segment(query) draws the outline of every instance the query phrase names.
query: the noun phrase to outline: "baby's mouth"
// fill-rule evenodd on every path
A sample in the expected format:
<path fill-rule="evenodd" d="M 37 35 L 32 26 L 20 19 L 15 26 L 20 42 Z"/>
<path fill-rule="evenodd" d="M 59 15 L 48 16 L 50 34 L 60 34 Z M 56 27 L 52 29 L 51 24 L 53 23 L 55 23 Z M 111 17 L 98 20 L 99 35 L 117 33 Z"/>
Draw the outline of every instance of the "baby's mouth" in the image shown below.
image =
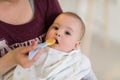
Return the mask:
<path fill-rule="evenodd" d="M 57 39 L 56 38 L 56 42 L 54 43 L 58 44 L 59 43 Z"/>

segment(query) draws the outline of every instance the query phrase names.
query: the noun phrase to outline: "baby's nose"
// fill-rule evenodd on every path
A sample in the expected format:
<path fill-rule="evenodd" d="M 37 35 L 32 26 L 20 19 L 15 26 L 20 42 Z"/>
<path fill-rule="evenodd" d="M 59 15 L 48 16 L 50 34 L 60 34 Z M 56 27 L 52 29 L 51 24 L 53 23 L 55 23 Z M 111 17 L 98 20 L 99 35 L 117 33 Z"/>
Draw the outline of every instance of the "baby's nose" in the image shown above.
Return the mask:
<path fill-rule="evenodd" d="M 60 37 L 60 34 L 59 33 L 55 33 L 57 34 L 55 35 Z"/>
<path fill-rule="evenodd" d="M 57 31 L 56 34 L 56 36 L 60 37 L 62 34 L 62 32 L 61 31 Z"/>

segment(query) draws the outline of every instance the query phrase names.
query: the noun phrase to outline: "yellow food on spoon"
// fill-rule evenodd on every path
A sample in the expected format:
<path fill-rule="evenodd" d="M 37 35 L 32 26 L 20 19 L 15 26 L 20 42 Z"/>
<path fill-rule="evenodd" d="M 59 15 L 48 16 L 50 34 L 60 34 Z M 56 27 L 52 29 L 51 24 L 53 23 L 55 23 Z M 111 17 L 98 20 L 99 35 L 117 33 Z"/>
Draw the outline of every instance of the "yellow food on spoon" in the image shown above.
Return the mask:
<path fill-rule="evenodd" d="M 43 43 L 37 45 L 39 46 L 35 47 L 37 48 L 29 52 L 29 58 L 30 60 L 37 54 L 41 47 L 42 48 L 43 48 L 47 46 L 53 45 L 56 41 L 55 39 L 48 39 Z"/>
<path fill-rule="evenodd" d="M 45 41 L 49 46 L 54 44 L 56 41 L 55 39 L 48 39 Z"/>

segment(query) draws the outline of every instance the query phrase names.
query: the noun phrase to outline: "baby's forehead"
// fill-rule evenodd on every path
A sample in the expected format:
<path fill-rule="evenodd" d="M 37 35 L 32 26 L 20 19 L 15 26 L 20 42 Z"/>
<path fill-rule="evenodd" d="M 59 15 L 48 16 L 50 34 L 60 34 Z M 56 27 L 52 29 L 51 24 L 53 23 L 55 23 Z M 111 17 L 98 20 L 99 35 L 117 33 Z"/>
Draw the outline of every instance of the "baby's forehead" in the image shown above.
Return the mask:
<path fill-rule="evenodd" d="M 59 15 L 58 18 L 59 16 L 63 16 L 64 18 L 69 17 L 72 18 L 71 20 L 73 19 L 77 21 L 74 24 L 76 23 L 76 24 L 78 24 L 78 26 L 76 26 L 76 27 L 78 27 L 78 28 L 75 28 L 79 30 L 76 31 L 76 34 L 77 32 L 80 32 L 78 33 L 80 37 L 80 39 L 82 39 L 82 37 L 84 36 L 84 33 L 85 33 L 85 26 L 83 21 L 82 18 L 76 14 L 71 12 L 64 12 L 64 13 L 62 13 Z M 75 26 L 74 27 L 75 27 Z"/>
<path fill-rule="evenodd" d="M 77 15 L 71 14 L 60 14 L 64 16 L 64 17 L 68 17 L 73 18 L 79 22 L 77 23 L 80 23 L 82 27 L 83 22 L 81 18 Z M 72 19 L 71 18 L 71 20 L 72 20 Z"/>
<path fill-rule="evenodd" d="M 70 27 L 75 27 L 75 29 L 77 29 L 81 30 L 81 29 L 83 26 L 81 19 L 79 19 L 79 17 L 75 15 L 67 13 L 63 14 L 65 13 L 61 14 L 61 16 L 65 17 L 62 19 L 67 20 L 69 20 L 67 21 L 71 23 L 68 24 L 75 24 L 72 26 Z M 58 16 L 58 18 L 59 18 L 59 17 Z M 67 18 L 68 18 L 69 19 L 67 19 Z"/>

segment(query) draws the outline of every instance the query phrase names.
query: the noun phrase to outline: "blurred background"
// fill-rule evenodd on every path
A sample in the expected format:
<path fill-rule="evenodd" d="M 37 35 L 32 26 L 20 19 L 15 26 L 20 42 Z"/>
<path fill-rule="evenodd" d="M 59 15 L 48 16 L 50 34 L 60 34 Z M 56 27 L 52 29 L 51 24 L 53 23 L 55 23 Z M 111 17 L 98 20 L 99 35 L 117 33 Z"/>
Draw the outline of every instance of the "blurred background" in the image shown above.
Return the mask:
<path fill-rule="evenodd" d="M 120 80 L 120 26 L 120 0 L 59 0 L 61 6 L 64 12 L 65 11 L 69 11 L 77 13 L 83 20 L 86 26 L 86 33 L 84 38 L 82 41 L 81 46 L 82 52 L 90 58 L 92 65 L 94 71 L 98 79 L 99 80 Z"/>

